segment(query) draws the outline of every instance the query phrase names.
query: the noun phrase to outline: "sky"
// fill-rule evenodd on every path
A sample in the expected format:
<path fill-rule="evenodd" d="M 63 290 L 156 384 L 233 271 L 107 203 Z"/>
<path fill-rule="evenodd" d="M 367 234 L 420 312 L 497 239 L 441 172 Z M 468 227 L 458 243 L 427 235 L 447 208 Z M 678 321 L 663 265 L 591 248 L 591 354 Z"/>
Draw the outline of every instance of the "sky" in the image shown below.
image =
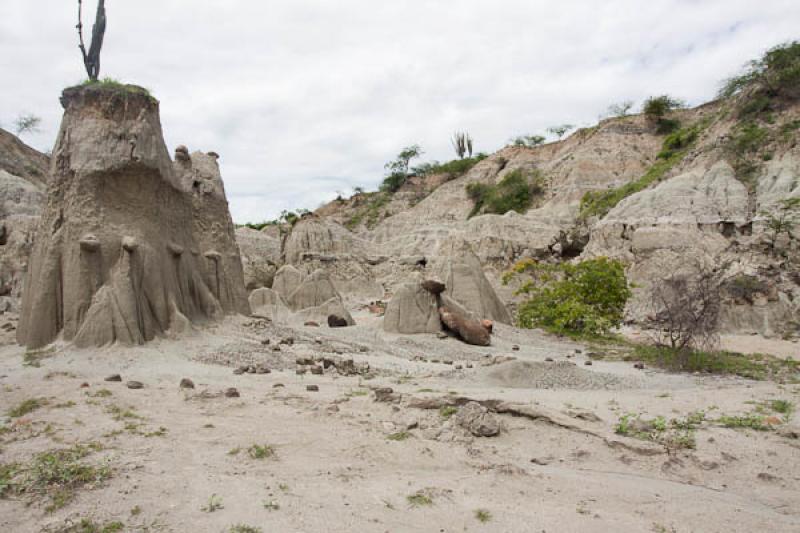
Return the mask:
<path fill-rule="evenodd" d="M 167 146 L 219 152 L 221 169 L 233 218 L 238 223 L 272 220 L 284 209 L 313 208 L 357 186 L 375 190 L 384 176 L 383 165 L 409 144 L 421 144 L 425 161 L 454 159 L 450 139 L 455 131 L 468 131 L 474 139 L 476 151 L 495 152 L 516 135 L 544 133 L 547 127 L 565 123 L 588 127 L 612 104 L 629 99 L 641 103 L 647 96 L 669 93 L 694 105 L 713 99 L 721 81 L 776 44 L 800 38 L 800 0 L 448 0 L 106 0 L 108 26 L 102 55 L 101 75 L 146 87 L 161 101 L 161 117 Z M 53 147 L 61 115 L 59 91 L 86 78 L 77 44 L 77 0 L 0 0 L 0 126 L 10 130 L 19 114 L 32 113 L 42 117 L 41 131 L 22 138 L 43 152 Z M 84 0 L 84 25 L 93 23 L 96 0 Z"/>

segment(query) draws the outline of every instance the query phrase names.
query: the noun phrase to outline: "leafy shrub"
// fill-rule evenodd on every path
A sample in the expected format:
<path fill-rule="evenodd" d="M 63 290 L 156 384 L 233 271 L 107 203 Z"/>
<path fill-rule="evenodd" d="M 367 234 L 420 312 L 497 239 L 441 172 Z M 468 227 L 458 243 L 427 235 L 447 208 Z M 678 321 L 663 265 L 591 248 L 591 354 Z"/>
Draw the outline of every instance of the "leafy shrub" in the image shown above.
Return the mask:
<path fill-rule="evenodd" d="M 544 190 L 543 180 L 538 173 L 532 172 L 527 175 L 519 168 L 507 174 L 498 184 L 491 185 L 475 182 L 467 184 L 466 189 L 468 195 L 474 204 L 470 217 L 482 212 L 496 214 L 504 214 L 509 211 L 515 211 L 522 214 L 531 207 L 535 196 L 543 194 Z"/>
<path fill-rule="evenodd" d="M 666 137 L 663 143 L 662 150 L 657 156 L 662 159 L 667 159 L 677 151 L 685 149 L 691 146 L 698 138 L 700 129 L 696 126 L 693 127 L 681 129 L 670 134 Z"/>
<path fill-rule="evenodd" d="M 749 87 L 754 87 L 757 97 L 762 92 L 769 96 L 781 96 L 795 98 L 800 95 L 800 42 L 792 41 L 775 47 L 764 54 L 761 59 L 750 62 L 742 73 L 725 81 L 720 92 L 720 97 L 729 97 L 742 92 Z"/>
<path fill-rule="evenodd" d="M 541 145 L 546 141 L 546 137 L 539 135 L 522 135 L 516 137 L 511 140 L 511 144 L 515 146 L 532 148 Z"/>
<path fill-rule="evenodd" d="M 504 277 L 505 284 L 516 276 L 524 274 L 531 276 L 516 292 L 531 297 L 519 307 L 517 321 L 519 326 L 525 328 L 542 327 L 552 332 L 560 334 L 598 336 L 608 334 L 611 329 L 621 325 L 625 305 L 631 295 L 623 265 L 620 261 L 603 257 L 583 261 L 577 264 L 563 263 L 555 265 L 538 263 L 533 260 L 526 260 L 517 264 Z"/>
<path fill-rule="evenodd" d="M 667 95 L 662 95 L 660 96 L 650 97 L 643 103 L 643 112 L 649 120 L 656 120 L 664 117 L 674 110 L 683 107 L 685 104 L 680 100 Z"/>
<path fill-rule="evenodd" d="M 412 173 L 415 175 L 423 176 L 439 174 L 446 174 L 450 180 L 455 179 L 465 174 L 470 170 L 478 163 L 489 157 L 483 153 L 476 154 L 476 156 L 462 159 L 453 160 L 446 163 L 432 162 L 424 163 L 411 169 Z"/>
<path fill-rule="evenodd" d="M 397 156 L 395 160 L 386 163 L 385 168 L 388 172 L 387 177 L 382 181 L 381 190 L 386 192 L 393 193 L 400 189 L 407 179 L 409 175 L 409 165 L 411 160 L 419 157 L 424 153 L 421 147 L 415 144 L 404 148 Z"/>

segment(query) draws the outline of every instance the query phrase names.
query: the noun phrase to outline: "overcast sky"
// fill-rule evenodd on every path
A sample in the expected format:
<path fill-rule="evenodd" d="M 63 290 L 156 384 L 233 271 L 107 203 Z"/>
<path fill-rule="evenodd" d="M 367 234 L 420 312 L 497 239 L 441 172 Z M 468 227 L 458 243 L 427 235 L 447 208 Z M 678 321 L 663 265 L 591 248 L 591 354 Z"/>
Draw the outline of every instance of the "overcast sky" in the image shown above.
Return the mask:
<path fill-rule="evenodd" d="M 800 1 L 794 0 L 372 0 L 107 0 L 108 25 L 100 74 L 147 87 L 161 102 L 161 116 L 168 147 L 185 144 L 192 150 L 218 151 L 232 213 L 237 223 L 274 218 L 282 209 L 311 208 L 357 186 L 374 189 L 383 177 L 383 165 L 407 144 L 421 143 L 428 161 L 454 158 L 448 139 L 455 130 L 469 130 L 479 151 L 493 152 L 517 134 L 538 133 L 556 123 L 593 124 L 610 104 L 628 99 L 639 101 L 652 94 L 670 93 L 696 105 L 714 97 L 720 81 L 776 43 L 800 38 Z M 0 0 L 0 123 L 8 129 L 17 115 L 28 111 L 43 117 L 42 131 L 23 139 L 43 151 L 52 148 L 61 114 L 58 97 L 62 88 L 85 79 L 75 32 L 77 0 Z M 92 24 L 96 0 L 85 0 L 85 25 Z"/>

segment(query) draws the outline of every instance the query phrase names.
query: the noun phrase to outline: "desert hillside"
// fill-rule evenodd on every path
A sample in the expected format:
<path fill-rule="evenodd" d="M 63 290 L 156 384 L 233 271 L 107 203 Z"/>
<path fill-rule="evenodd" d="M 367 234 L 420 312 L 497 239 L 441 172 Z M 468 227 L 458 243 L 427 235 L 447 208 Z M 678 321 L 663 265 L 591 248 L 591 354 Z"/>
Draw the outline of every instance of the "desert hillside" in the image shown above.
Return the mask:
<path fill-rule="evenodd" d="M 413 161 L 419 147 L 408 147 L 390 165 L 380 189 L 338 198 L 312 212 L 288 212 L 270 223 L 235 226 L 225 185 L 225 161 L 210 147 L 166 146 L 161 101 L 145 87 L 99 78 L 99 48 L 82 49 L 89 79 L 61 92 L 62 119 L 51 154 L 42 154 L 0 129 L 0 531 L 45 533 L 184 532 L 262 533 L 268 531 L 730 532 L 800 531 L 800 425 L 796 414 L 800 390 L 800 42 L 778 46 L 729 81 L 718 99 L 691 109 L 667 94 L 646 99 L 639 114 L 622 111 L 552 142 L 525 135 L 493 154 L 473 154 L 471 137 L 460 133 L 460 158 L 444 163 Z M 106 14 L 100 1 L 93 33 L 102 41 Z"/>

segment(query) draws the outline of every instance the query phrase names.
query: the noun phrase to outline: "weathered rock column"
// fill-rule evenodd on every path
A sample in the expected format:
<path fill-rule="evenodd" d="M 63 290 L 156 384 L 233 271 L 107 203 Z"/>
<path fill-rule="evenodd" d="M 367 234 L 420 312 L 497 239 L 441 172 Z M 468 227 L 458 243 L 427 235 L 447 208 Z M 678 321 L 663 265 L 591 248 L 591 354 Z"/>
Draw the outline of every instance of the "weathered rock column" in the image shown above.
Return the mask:
<path fill-rule="evenodd" d="M 137 345 L 173 331 L 229 313 L 249 312 L 242 272 L 226 202 L 217 199 L 209 209 L 203 210 L 203 201 L 194 200 L 190 184 L 186 184 L 176 172 L 165 145 L 160 124 L 158 102 L 141 89 L 131 86 L 112 88 L 93 85 L 65 90 L 61 99 L 65 112 L 53 155 L 47 201 L 38 229 L 29 267 L 17 340 L 30 348 L 42 347 L 60 336 L 81 346 L 98 346 L 118 342 Z M 225 230 L 198 239 L 196 219 L 222 217 Z M 210 270 L 208 254 L 225 252 Z"/>

